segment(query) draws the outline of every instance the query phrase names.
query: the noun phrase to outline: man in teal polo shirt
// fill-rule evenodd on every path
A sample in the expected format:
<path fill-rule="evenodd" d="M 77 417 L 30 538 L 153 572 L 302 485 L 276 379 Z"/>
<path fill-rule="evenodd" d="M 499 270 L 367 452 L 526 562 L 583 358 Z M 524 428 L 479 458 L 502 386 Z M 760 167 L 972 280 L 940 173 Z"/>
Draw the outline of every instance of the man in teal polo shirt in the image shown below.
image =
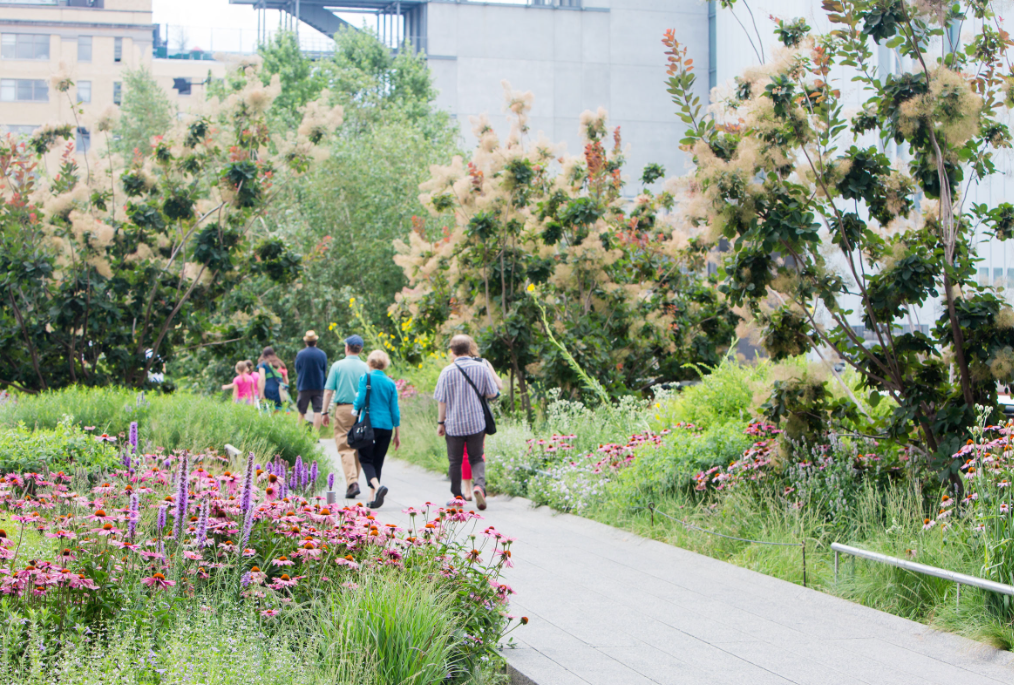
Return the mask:
<path fill-rule="evenodd" d="M 341 460 L 347 487 L 346 498 L 355 498 L 360 494 L 359 479 L 361 469 L 357 451 L 348 445 L 347 434 L 357 420 L 352 411 L 352 406 L 356 399 L 360 378 L 368 372 L 368 366 L 358 357 L 364 346 L 364 340 L 358 335 L 351 335 L 345 341 L 345 358 L 336 362 L 331 366 L 325 385 L 324 401 L 325 411 L 329 413 L 334 401 L 334 437 Z M 328 425 L 331 419 L 325 414 L 324 425 Z"/>

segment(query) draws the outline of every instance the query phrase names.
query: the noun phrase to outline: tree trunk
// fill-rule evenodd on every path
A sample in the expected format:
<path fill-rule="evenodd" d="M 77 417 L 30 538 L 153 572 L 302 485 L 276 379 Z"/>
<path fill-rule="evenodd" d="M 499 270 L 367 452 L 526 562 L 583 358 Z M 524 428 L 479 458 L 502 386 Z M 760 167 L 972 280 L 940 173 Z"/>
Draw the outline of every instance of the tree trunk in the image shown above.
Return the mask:
<path fill-rule="evenodd" d="M 957 316 L 952 286 L 949 276 L 945 269 L 944 278 L 944 285 L 949 319 L 950 321 L 955 359 L 960 375 L 962 391 L 965 402 L 970 408 L 974 408 L 974 400 L 971 387 L 970 373 L 963 348 L 963 336 Z"/>
<path fill-rule="evenodd" d="M 526 417 L 530 425 L 534 425 L 534 418 L 531 406 L 530 399 L 524 375 L 519 366 L 516 354 L 511 348 L 511 360 L 513 372 L 517 377 L 522 400 L 522 404 L 526 414 Z"/>

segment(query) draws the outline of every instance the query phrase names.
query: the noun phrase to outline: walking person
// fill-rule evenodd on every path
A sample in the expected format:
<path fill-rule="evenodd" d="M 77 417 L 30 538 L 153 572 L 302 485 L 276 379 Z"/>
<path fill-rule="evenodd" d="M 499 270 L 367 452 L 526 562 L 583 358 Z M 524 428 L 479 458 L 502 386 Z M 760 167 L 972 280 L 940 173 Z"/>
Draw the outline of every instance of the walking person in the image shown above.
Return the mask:
<path fill-rule="evenodd" d="M 390 357 L 383 350 L 375 350 L 368 355 L 367 362 L 369 371 L 360 378 L 357 396 L 352 409 L 358 414 L 365 406 L 374 434 L 374 444 L 359 449 L 359 459 L 371 491 L 367 506 L 373 510 L 382 506 L 388 488 L 380 484 L 382 469 L 389 445 L 393 442 L 396 452 L 400 447 L 400 416 L 397 385 L 383 372 L 390 364 Z"/>
<path fill-rule="evenodd" d="M 256 367 L 257 373 L 257 393 L 258 397 L 268 402 L 273 403 L 275 412 L 282 409 L 281 387 L 286 382 L 285 377 L 278 369 L 284 369 L 284 365 L 275 353 L 271 346 L 263 348 Z"/>
<path fill-rule="evenodd" d="M 230 384 L 226 384 L 222 386 L 222 390 L 233 390 L 233 399 L 234 403 L 253 404 L 256 397 L 256 378 L 248 373 L 247 362 L 241 361 L 235 365 L 236 376 Z"/>
<path fill-rule="evenodd" d="M 297 354 L 295 361 L 295 366 L 297 377 L 297 408 L 300 425 L 305 421 L 305 416 L 308 406 L 312 405 L 314 413 L 313 425 L 314 433 L 319 434 L 323 419 L 323 400 L 325 381 L 328 371 L 326 354 L 317 347 L 318 335 L 312 330 L 308 330 L 303 338 L 306 347 Z"/>
<path fill-rule="evenodd" d="M 473 487 L 471 466 L 468 458 L 467 445 L 466 447 L 462 462 L 462 490 L 463 496 L 466 501 L 472 501 L 471 495 Z M 497 386 L 498 396 L 503 390 L 503 382 L 489 361 L 481 358 L 477 344 L 473 341 L 469 351 L 469 356 L 479 361 L 484 362 L 491 373 Z"/>
<path fill-rule="evenodd" d="M 355 422 L 355 416 L 352 412 L 352 406 L 356 399 L 360 378 L 369 371 L 367 365 L 359 357 L 364 345 L 362 337 L 358 335 L 351 335 L 345 341 L 345 358 L 336 362 L 331 366 L 325 385 L 324 399 L 323 403 L 325 408 L 324 425 L 334 422 L 334 438 L 340 457 L 347 488 L 346 498 L 351 499 L 357 497 L 361 492 L 358 481 L 361 470 L 361 466 L 357 451 L 348 445 L 347 434 Z M 332 409 L 333 400 L 333 420 L 329 415 Z"/>
<path fill-rule="evenodd" d="M 438 379 L 434 396 L 439 403 L 438 422 L 438 435 L 446 438 L 452 494 L 456 499 L 463 498 L 461 487 L 461 469 L 466 447 L 474 481 L 472 492 L 478 508 L 483 511 L 486 507 L 485 476 L 485 463 L 483 459 L 483 450 L 486 424 L 481 397 L 491 399 L 498 395 L 497 386 L 492 373 L 486 363 L 471 357 L 469 353 L 474 342 L 469 335 L 455 335 L 449 345 L 452 363 L 443 369 Z"/>

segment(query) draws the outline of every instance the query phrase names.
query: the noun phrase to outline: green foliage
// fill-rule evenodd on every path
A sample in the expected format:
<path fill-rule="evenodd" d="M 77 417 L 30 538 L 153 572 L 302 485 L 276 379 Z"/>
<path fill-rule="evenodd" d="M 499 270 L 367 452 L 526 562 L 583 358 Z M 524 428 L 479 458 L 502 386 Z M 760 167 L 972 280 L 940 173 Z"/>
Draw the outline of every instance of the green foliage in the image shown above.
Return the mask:
<path fill-rule="evenodd" d="M 61 424 L 66 416 L 72 417 L 73 426 L 95 426 L 94 434 L 109 433 L 122 441 L 131 421 L 138 421 L 140 442 L 169 451 L 183 449 L 201 451 L 213 448 L 224 454 L 224 444 L 231 444 L 243 452 L 254 451 L 262 461 L 280 455 L 291 464 L 300 455 L 306 460 L 316 458 L 320 455 L 318 443 L 291 415 L 259 414 L 255 408 L 226 401 L 220 398 L 203 397 L 181 392 L 170 395 L 150 395 L 142 400 L 135 391 L 115 388 L 85 388 L 77 386 L 33 395 L 19 395 L 16 401 L 0 406 L 0 425 L 16 431 L 19 424 L 35 430 L 62 431 Z"/>
<path fill-rule="evenodd" d="M 11 473 L 34 472 L 43 473 L 63 471 L 72 474 L 79 469 L 89 472 L 97 472 L 114 467 L 118 462 L 116 450 L 107 443 L 96 440 L 96 434 L 84 431 L 66 421 L 62 421 L 53 429 L 29 429 L 23 422 L 13 426 L 0 426 L 0 473 Z"/>
<path fill-rule="evenodd" d="M 150 72 L 142 67 L 137 69 L 129 69 L 122 72 L 122 103 L 120 107 L 121 117 L 118 125 L 114 131 L 118 139 L 114 144 L 115 150 L 129 160 L 137 149 L 143 156 L 151 152 L 152 138 L 166 134 L 173 123 L 176 115 L 176 107 L 158 84 Z"/>
<path fill-rule="evenodd" d="M 0 383 L 31 392 L 78 383 L 89 385 L 119 384 L 141 388 L 179 351 L 241 337 L 256 341 L 262 336 L 265 322 L 258 295 L 271 287 L 276 276 L 286 283 L 293 279 L 300 259 L 288 249 L 274 251 L 267 263 L 252 250 L 273 232 L 263 218 L 271 212 L 279 185 L 311 164 L 309 151 L 293 161 L 288 154 L 274 156 L 268 122 L 274 86 L 263 88 L 258 78 L 247 83 L 230 76 L 236 88 L 223 103 L 212 103 L 207 116 L 177 128 L 168 112 L 161 118 L 153 91 L 144 89 L 150 76 L 140 73 L 131 76 L 138 84 L 136 107 L 128 110 L 122 135 L 144 136 L 145 142 L 124 156 L 128 165 L 121 169 L 111 146 L 106 152 L 102 170 L 80 172 L 69 147 L 62 159 L 58 176 L 42 174 L 26 144 L 8 140 L 0 148 L 0 298 L 0 348 L 3 360 Z M 306 122 L 337 121 L 341 113 L 315 100 L 303 115 Z M 153 127 L 160 127 L 154 148 L 146 142 Z M 40 205 L 41 190 L 54 200 Z M 314 145 L 301 140 L 301 148 L 312 152 Z M 51 140 L 41 134 L 35 142 Z"/>
<path fill-rule="evenodd" d="M 1008 133 L 998 119 L 1008 86 L 1001 77 L 972 78 L 973 73 L 998 73 L 1006 69 L 1006 44 L 992 21 L 994 7 L 986 1 L 966 9 L 983 22 L 967 49 L 936 49 L 949 29 L 966 18 L 958 3 L 929 14 L 908 0 L 830 0 L 822 6 L 834 29 L 786 63 L 772 63 L 745 73 L 724 112 L 706 116 L 693 98 L 694 68 L 671 31 L 666 33 L 670 92 L 688 129 L 683 148 L 693 150 L 696 167 L 690 176 L 708 208 L 684 204 L 686 221 L 718 230 L 730 242 L 720 285 L 733 303 L 745 307 L 762 332 L 762 345 L 777 360 L 826 349 L 861 375 L 860 399 L 829 397 L 824 381 L 811 383 L 802 377 L 778 380 L 765 410 L 771 421 L 784 422 L 793 438 L 820 442 L 832 420 L 858 421 L 856 404 L 882 395 L 891 399 L 891 414 L 880 413 L 863 431 L 922 446 L 960 489 L 951 456 L 971 424 L 974 403 L 995 404 L 995 382 L 1010 378 L 1011 327 L 1012 312 L 995 293 L 976 284 L 974 230 L 979 223 L 1000 240 L 1009 236 L 1012 213 L 1006 205 L 962 207 L 957 186 L 967 173 L 982 182 L 995 172 L 993 145 L 1006 146 Z M 875 42 L 910 58 L 915 68 L 903 74 L 878 74 L 871 47 Z M 912 323 L 912 309 L 935 304 L 942 314 L 930 334 L 900 330 Z M 858 82 L 865 99 L 851 127 L 845 116 L 842 82 Z M 778 23 L 776 33 L 786 45 L 798 45 L 809 27 L 801 20 Z M 883 151 L 890 140 L 907 146 L 908 158 L 892 159 Z M 919 204 L 922 216 L 913 216 L 920 192 L 940 202 Z M 877 131 L 880 146 L 859 137 Z M 852 329 L 861 317 L 866 339 Z M 802 174 L 787 160 L 798 160 L 806 168 Z"/>

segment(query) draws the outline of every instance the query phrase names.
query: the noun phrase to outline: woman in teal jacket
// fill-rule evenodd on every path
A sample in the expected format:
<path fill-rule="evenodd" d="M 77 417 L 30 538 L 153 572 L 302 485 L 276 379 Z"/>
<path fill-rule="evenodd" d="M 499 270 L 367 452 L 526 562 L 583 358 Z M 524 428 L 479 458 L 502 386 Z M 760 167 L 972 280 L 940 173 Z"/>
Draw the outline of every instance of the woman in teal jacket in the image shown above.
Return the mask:
<path fill-rule="evenodd" d="M 358 413 L 367 403 L 367 379 L 370 384 L 368 414 L 375 436 L 373 445 L 358 449 L 361 467 L 366 476 L 371 489 L 371 500 L 366 505 L 372 509 L 381 507 L 389 488 L 380 484 L 381 472 L 386 454 L 393 438 L 394 450 L 400 449 L 398 390 L 394 382 L 382 371 L 390 365 L 390 360 L 387 354 L 379 349 L 368 355 L 367 362 L 370 371 L 361 377 L 357 396 L 353 406 L 354 413 Z"/>

